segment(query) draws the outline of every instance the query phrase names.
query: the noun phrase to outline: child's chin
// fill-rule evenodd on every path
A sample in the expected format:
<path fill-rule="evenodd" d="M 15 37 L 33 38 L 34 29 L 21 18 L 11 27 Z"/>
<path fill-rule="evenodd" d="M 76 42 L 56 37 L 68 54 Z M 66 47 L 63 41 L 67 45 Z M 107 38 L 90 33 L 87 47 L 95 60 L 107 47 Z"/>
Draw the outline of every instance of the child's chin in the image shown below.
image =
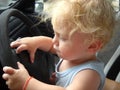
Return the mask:
<path fill-rule="evenodd" d="M 58 51 L 57 53 L 58 57 L 63 58 L 63 57 Z"/>

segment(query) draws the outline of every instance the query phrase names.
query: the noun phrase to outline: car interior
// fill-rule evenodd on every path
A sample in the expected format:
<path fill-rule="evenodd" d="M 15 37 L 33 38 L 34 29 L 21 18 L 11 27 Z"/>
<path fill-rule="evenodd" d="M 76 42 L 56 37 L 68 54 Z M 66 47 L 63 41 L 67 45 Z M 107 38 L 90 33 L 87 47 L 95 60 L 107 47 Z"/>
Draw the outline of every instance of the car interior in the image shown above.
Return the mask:
<path fill-rule="evenodd" d="M 19 38 L 25 37 L 40 36 L 40 35 L 52 37 L 54 36 L 54 33 L 49 19 L 47 22 L 39 22 L 41 18 L 42 15 L 45 15 L 42 12 L 45 6 L 46 1 L 47 3 L 48 3 L 53 0 L 49 0 L 49 2 L 47 2 L 47 0 L 7 0 L 8 2 L 9 3 L 3 2 L 6 0 L 1 0 L 0 3 L 0 90 L 9 90 L 6 84 L 5 85 L 5 80 L 2 79 L 2 73 L 3 75 L 2 67 L 7 65 L 11 66 L 15 68 L 18 68 L 16 64 L 17 61 L 19 61 L 24 64 L 30 75 L 39 80 L 50 84 L 49 77 L 50 77 L 52 72 L 54 72 L 55 64 L 59 58 L 57 56 L 50 53 L 39 50 L 37 50 L 35 57 L 35 61 L 32 65 L 31 62 L 29 60 L 29 55 L 27 51 L 24 51 L 19 54 L 16 54 L 15 52 L 15 48 L 10 48 L 10 42 L 11 42 Z M 113 37 L 108 45 L 106 45 L 105 49 L 102 51 L 98 53 L 98 57 L 102 60 L 104 61 L 105 65 L 104 71 L 107 79 L 106 80 L 104 90 L 120 90 L 120 37 L 120 15 L 119 6 L 116 11 L 115 9 L 116 17 L 116 24 L 114 30 L 115 31 Z M 119 0 L 110 0 L 113 1 L 118 1 L 117 4 L 120 5 L 119 2 L 120 4 Z M 8 4 L 4 6 L 1 5 L 5 3 L 5 4 Z M 49 60 L 52 59 L 54 60 Z"/>

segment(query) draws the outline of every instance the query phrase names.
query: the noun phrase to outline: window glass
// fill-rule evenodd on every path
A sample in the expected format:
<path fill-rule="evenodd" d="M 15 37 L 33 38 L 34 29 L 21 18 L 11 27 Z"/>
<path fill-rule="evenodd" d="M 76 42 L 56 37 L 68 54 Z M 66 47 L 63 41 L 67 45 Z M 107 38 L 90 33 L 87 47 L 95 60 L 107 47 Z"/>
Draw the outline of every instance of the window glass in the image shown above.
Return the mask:
<path fill-rule="evenodd" d="M 8 7 L 17 1 L 18 0 L 0 0 L 0 9 L 4 9 Z M 41 9 L 42 11 L 43 7 L 43 2 L 48 1 L 46 0 L 36 0 L 35 9 L 35 11 L 40 12 Z M 119 11 L 119 0 L 109 0 L 116 11 Z"/>
<path fill-rule="evenodd" d="M 119 11 L 119 0 L 110 0 L 110 1 L 112 5 L 115 10 L 115 11 Z"/>
<path fill-rule="evenodd" d="M 8 7 L 17 1 L 18 0 L 0 0 L 0 9 L 4 9 Z"/>
<path fill-rule="evenodd" d="M 43 9 L 43 0 L 35 0 L 35 12 L 41 12 Z"/>

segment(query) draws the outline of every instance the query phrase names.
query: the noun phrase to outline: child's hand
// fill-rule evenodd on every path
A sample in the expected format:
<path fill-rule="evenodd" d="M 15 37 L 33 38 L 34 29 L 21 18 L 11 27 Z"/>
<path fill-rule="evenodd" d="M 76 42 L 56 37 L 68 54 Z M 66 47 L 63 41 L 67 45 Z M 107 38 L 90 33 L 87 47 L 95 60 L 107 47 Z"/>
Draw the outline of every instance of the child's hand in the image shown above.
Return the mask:
<path fill-rule="evenodd" d="M 32 62 L 34 62 L 35 53 L 37 49 L 38 48 L 35 40 L 34 37 L 24 37 L 26 38 L 22 38 L 15 40 L 17 41 L 13 41 L 10 45 L 12 48 L 16 48 L 16 53 L 20 53 L 22 51 L 27 50 L 29 52 L 30 56 L 31 63 Z"/>
<path fill-rule="evenodd" d="M 6 84 L 7 84 L 9 89 L 12 90 L 22 90 L 23 87 L 26 80 L 28 79 L 29 75 L 27 71 L 24 66 L 20 63 L 18 61 L 18 65 L 19 69 L 15 69 L 11 67 L 6 66 L 4 67 L 3 68 L 4 73 L 5 72 L 2 77 L 4 77 L 2 78 L 6 80 Z"/>

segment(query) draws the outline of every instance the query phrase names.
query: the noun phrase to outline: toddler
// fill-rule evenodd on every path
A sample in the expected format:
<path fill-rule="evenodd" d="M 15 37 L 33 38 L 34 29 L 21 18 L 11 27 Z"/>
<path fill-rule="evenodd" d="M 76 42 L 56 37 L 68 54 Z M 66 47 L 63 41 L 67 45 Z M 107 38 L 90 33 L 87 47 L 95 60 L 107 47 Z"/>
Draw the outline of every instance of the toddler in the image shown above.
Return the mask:
<path fill-rule="evenodd" d="M 11 43 L 11 47 L 17 47 L 16 52 L 19 53 L 24 50 L 26 50 L 29 52 L 31 61 L 33 64 L 34 60 L 34 56 L 37 49 L 43 50 L 47 52 L 49 51 L 50 52 L 58 55 L 60 58 L 59 62 L 57 63 L 55 71 L 56 75 L 56 85 L 50 85 L 37 80 L 34 77 L 30 76 L 24 66 L 19 62 L 18 61 L 18 65 L 19 69 L 15 69 L 6 65 L 3 69 L 4 72 L 3 77 L 6 81 L 6 83 L 11 90 L 102 90 L 104 85 L 105 80 L 105 76 L 103 71 L 104 67 L 104 65 L 98 57 L 97 59 L 96 53 L 104 47 L 108 42 L 111 39 L 113 31 L 114 23 L 114 11 L 112 7 L 108 1 L 106 0 L 56 0 L 53 5 L 53 9 L 49 12 L 54 31 L 54 38 L 43 36 L 28 37 L 22 38 Z"/>

